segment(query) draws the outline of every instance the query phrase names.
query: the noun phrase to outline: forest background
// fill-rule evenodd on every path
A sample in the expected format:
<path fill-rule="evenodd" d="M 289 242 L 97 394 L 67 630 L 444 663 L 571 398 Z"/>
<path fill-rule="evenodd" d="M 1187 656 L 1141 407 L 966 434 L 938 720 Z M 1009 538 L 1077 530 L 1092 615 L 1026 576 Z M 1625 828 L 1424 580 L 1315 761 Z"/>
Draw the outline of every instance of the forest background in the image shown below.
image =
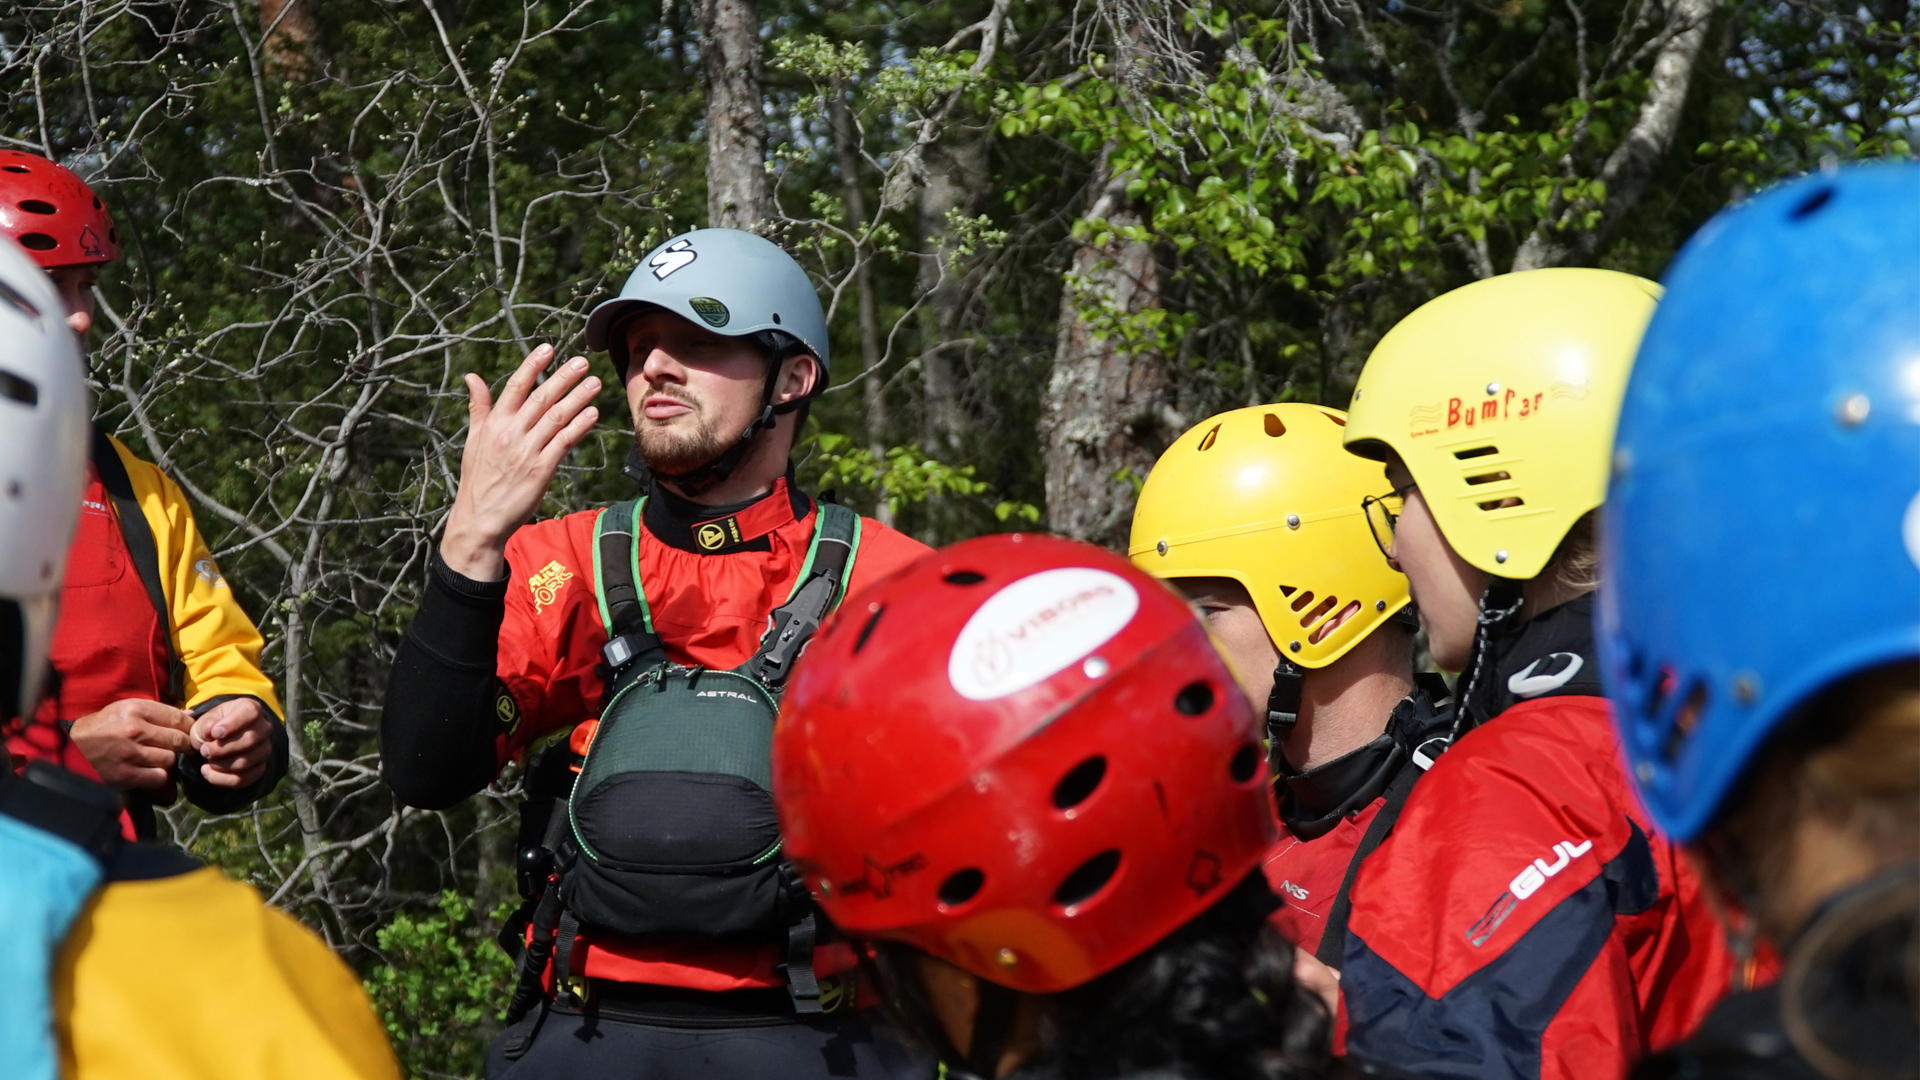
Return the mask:
<path fill-rule="evenodd" d="M 498 381 L 538 341 L 578 350 L 584 315 L 661 238 L 704 224 L 756 228 L 797 253 L 828 301 L 836 377 L 796 455 L 803 481 L 934 544 L 1007 528 L 1043 528 L 1122 548 L 1137 487 L 1167 442 L 1213 411 L 1283 399 L 1343 406 L 1371 343 L 1414 305 L 1477 277 L 1548 265 L 1601 265 L 1657 278 L 1684 238 L 1721 207 L 1781 178 L 1855 157 L 1912 156 L 1920 142 L 1920 54 L 1909 0 L 826 0 L 16 0 L 0 12 L 0 143 L 63 160 L 108 200 L 128 254 L 106 272 L 90 364 L 102 422 L 183 482 L 228 578 L 261 624 L 292 732 L 293 772 L 266 804 L 230 818 L 174 807 L 164 828 L 308 922 L 361 971 L 413 1076 L 474 1076 L 504 1001 L 509 962 L 490 937 L 517 898 L 511 864 L 519 770 L 451 812 L 401 808 L 380 781 L 375 733 L 388 661 L 412 611 L 457 478 L 468 369 Z M 626 497 L 627 409 L 609 389 L 601 428 L 573 457 L 541 512 L 554 515 Z"/>

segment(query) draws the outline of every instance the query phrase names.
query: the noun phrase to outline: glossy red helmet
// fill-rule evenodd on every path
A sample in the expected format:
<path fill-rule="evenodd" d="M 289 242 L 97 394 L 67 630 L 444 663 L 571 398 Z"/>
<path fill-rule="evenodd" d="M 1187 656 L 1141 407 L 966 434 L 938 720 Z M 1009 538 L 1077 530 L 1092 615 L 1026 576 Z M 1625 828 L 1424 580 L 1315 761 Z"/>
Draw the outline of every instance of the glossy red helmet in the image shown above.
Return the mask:
<path fill-rule="evenodd" d="M 119 258 L 121 253 L 116 232 L 102 202 L 87 184 L 69 169 L 38 155 L 15 150 L 0 150 L 0 232 L 12 238 L 43 268 L 100 263 Z"/>
<path fill-rule="evenodd" d="M 789 856 L 830 918 L 851 935 L 903 942 L 1013 989 L 1049 994 L 1081 984 L 1138 955 L 1213 904 L 1257 866 L 1275 834 L 1256 720 L 1202 626 L 1180 598 L 1118 556 L 1085 544 L 1038 535 L 980 537 L 934 553 L 853 597 L 809 648 L 785 695 L 773 745 L 773 782 Z"/>

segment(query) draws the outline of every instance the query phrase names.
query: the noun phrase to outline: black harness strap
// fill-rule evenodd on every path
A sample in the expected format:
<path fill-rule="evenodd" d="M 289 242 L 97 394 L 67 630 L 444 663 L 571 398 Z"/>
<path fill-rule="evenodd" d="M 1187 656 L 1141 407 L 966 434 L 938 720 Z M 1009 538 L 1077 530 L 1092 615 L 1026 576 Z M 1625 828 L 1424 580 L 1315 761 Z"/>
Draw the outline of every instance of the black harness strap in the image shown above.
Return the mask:
<path fill-rule="evenodd" d="M 1415 784 L 1424 771 L 1410 762 L 1403 766 L 1384 794 L 1384 803 L 1370 824 L 1347 867 L 1327 919 L 1316 955 L 1316 959 L 1337 970 L 1341 968 L 1345 937 L 1351 910 L 1351 889 L 1362 863 L 1389 835 Z"/>
<path fill-rule="evenodd" d="M 184 665 L 173 646 L 170 611 L 159 564 L 156 540 L 132 487 L 130 477 L 110 438 L 95 424 L 92 429 L 92 460 L 106 493 L 113 504 L 118 525 L 131 559 L 160 622 L 168 669 L 167 703 L 178 705 L 183 702 L 185 678 Z"/>
<path fill-rule="evenodd" d="M 818 533 L 808 574 L 790 598 L 770 614 L 768 628 L 758 649 L 743 670 L 778 695 L 784 687 L 795 660 L 837 602 L 856 548 L 859 526 L 858 515 L 846 507 L 824 502 L 819 504 Z"/>

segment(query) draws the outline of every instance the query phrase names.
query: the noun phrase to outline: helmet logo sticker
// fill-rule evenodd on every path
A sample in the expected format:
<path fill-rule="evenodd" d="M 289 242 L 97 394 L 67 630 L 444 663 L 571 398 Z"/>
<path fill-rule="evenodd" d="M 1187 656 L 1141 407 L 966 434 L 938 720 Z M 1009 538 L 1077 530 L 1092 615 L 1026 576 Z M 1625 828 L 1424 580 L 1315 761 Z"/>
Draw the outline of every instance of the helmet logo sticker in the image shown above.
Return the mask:
<path fill-rule="evenodd" d="M 1220 884 L 1223 877 L 1222 863 L 1219 855 L 1203 850 L 1196 849 L 1186 873 L 1186 884 L 1197 895 L 1203 895 Z"/>
<path fill-rule="evenodd" d="M 1066 567 L 1035 573 L 1010 584 L 988 599 L 969 619 L 954 642 L 948 665 L 949 681 L 960 695 L 972 701 L 994 700 L 1034 686 L 1084 659 L 1120 632 L 1131 621 L 1140 604 L 1135 587 L 1114 573 L 1088 567 Z"/>
<path fill-rule="evenodd" d="M 1451 397 L 1444 403 L 1417 406 L 1409 410 L 1408 421 L 1409 437 L 1419 437 L 1504 420 L 1528 419 L 1541 412 L 1547 398 L 1581 400 L 1587 396 L 1587 383 L 1553 383 L 1548 390 L 1525 393 L 1496 383 L 1487 385 L 1485 394 L 1468 397 Z"/>
<path fill-rule="evenodd" d="M 692 248 L 691 240 L 683 238 L 668 245 L 653 256 L 646 264 L 652 269 L 655 280 L 662 280 L 695 261 L 698 255 Z"/>
<path fill-rule="evenodd" d="M 1562 687 L 1574 678 L 1584 666 L 1584 658 L 1575 653 L 1555 652 L 1535 660 L 1525 668 L 1511 676 L 1508 681 L 1508 690 L 1521 699 L 1534 697 Z M 1542 664 L 1553 670 L 1540 672 Z"/>
<path fill-rule="evenodd" d="M 1918 492 L 1907 508 L 1903 522 L 1903 538 L 1907 553 L 1916 566 L 1920 568 L 1920 494 Z"/>
<path fill-rule="evenodd" d="M 838 888 L 843 895 L 865 893 L 879 900 L 890 899 L 894 880 L 923 870 L 929 862 L 922 853 L 917 853 L 904 860 L 884 866 L 873 861 L 870 856 L 863 858 L 864 867 L 861 876 L 841 884 Z"/>
<path fill-rule="evenodd" d="M 78 243 L 82 253 L 90 257 L 106 258 L 106 248 L 101 237 L 89 226 L 85 226 L 81 232 Z"/>
<path fill-rule="evenodd" d="M 688 300 L 689 305 L 701 319 L 710 325 L 717 328 L 726 326 L 730 318 L 730 311 L 721 301 L 708 297 L 695 297 Z"/>

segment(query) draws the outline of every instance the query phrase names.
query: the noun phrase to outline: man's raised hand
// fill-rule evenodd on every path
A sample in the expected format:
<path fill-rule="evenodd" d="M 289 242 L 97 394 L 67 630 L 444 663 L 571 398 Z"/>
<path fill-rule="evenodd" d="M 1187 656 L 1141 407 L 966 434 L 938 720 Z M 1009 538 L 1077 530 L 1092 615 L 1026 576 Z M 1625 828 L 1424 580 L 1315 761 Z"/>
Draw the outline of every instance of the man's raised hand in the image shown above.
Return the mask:
<path fill-rule="evenodd" d="M 451 569 L 469 578 L 490 582 L 504 575 L 506 541 L 538 508 L 567 453 L 583 439 L 599 417 L 591 401 L 601 388 L 601 380 L 588 374 L 588 361 L 576 355 L 541 384 L 537 376 L 553 358 L 553 347 L 544 344 L 534 349 L 508 380 L 496 403 L 483 379 L 471 372 L 464 377 L 470 393 L 470 425 L 462 459 L 460 483 L 441 546 L 441 556 Z"/>

